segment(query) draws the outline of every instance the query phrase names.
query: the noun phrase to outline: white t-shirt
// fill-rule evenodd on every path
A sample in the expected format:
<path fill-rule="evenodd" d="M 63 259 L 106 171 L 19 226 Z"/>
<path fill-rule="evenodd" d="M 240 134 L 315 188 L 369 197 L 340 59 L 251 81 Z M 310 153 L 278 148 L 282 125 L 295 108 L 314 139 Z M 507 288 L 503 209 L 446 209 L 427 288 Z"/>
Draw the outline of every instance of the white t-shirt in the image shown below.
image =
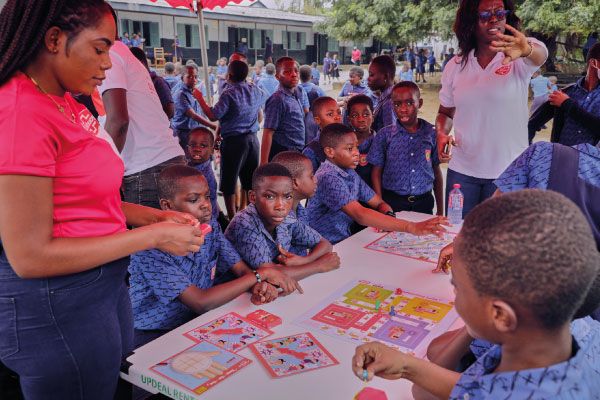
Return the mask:
<path fill-rule="evenodd" d="M 146 69 L 133 55 L 127 46 L 116 40 L 110 51 L 112 68 L 106 72 L 106 78 L 99 89 L 101 94 L 110 89 L 125 89 L 127 93 L 127 103 L 129 119 L 129 123 L 126 140 L 121 156 L 125 165 L 125 175 L 136 173 L 157 165 L 175 157 L 185 155 L 177 140 L 173 135 L 168 118 L 164 112 L 150 76 Z M 100 121 L 105 124 L 105 116 Z"/>
<path fill-rule="evenodd" d="M 452 149 L 452 158 L 448 168 L 465 175 L 486 179 L 496 179 L 516 157 L 520 155 L 528 145 L 528 89 L 531 76 L 539 67 L 532 64 L 528 59 L 520 58 L 503 67 L 504 53 L 498 53 L 485 69 L 482 70 L 472 50 L 463 69 L 460 57 L 454 57 L 445 67 L 442 77 L 442 88 L 439 95 L 441 105 L 448 108 L 456 107 L 453 123 L 457 146 Z M 546 49 L 542 42 L 529 38 L 537 45 Z"/>

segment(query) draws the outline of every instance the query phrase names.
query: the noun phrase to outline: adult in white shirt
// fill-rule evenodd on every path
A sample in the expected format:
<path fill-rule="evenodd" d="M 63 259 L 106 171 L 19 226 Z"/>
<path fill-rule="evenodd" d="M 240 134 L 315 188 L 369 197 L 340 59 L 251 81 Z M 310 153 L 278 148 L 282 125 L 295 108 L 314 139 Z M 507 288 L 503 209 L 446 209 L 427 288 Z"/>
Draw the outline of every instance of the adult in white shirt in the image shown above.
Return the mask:
<path fill-rule="evenodd" d="M 185 164 L 184 152 L 173 135 L 168 118 L 165 114 L 149 74 L 146 69 L 133 55 L 127 46 L 116 40 L 110 51 L 112 68 L 106 72 L 106 77 L 99 89 L 106 109 L 106 117 L 101 120 L 121 154 L 125 167 L 122 189 L 124 201 L 160 209 L 156 180 L 157 175 L 167 166 L 175 164 Z"/>
<path fill-rule="evenodd" d="M 547 59 L 547 50 L 544 44 L 519 32 L 520 19 L 514 14 L 515 8 L 512 0 L 461 0 L 456 19 L 454 30 L 459 42 L 460 57 L 455 57 L 447 64 L 442 77 L 442 88 L 439 95 L 440 105 L 436 122 L 438 150 L 440 161 L 450 162 L 447 176 L 446 199 L 454 183 L 459 183 L 464 196 L 463 217 L 475 206 L 493 195 L 496 188 L 493 182 L 516 157 L 524 151 L 528 144 L 527 124 L 528 120 L 528 87 L 532 75 Z M 449 136 L 453 127 L 455 136 Z M 453 144 L 454 148 L 448 147 L 449 142 Z"/>

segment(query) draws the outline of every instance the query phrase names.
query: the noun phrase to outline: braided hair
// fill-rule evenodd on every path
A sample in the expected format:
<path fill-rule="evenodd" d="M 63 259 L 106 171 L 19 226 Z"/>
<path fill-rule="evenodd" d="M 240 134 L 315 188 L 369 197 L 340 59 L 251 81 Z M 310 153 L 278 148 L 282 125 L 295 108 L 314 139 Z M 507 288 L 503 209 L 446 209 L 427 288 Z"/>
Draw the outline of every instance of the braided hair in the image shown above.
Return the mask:
<path fill-rule="evenodd" d="M 45 35 L 49 28 L 56 26 L 67 34 L 67 50 L 71 41 L 84 29 L 97 26 L 104 14 L 111 13 L 111 7 L 103 0 L 8 0 L 0 14 L 0 86 L 9 80 L 14 73 L 28 65 L 37 55 L 43 44 Z"/>

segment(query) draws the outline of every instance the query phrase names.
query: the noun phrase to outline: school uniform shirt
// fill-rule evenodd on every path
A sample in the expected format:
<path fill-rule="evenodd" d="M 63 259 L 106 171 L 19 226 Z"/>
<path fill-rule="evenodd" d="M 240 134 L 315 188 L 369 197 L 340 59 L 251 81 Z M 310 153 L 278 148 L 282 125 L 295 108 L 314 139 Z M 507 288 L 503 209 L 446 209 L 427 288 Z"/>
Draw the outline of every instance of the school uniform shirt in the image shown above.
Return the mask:
<path fill-rule="evenodd" d="M 476 399 L 557 399 L 570 400 L 598 398 L 600 391 L 600 337 L 600 323 L 588 317 L 572 321 L 571 328 L 574 355 L 567 361 L 541 368 L 495 373 L 494 371 L 500 363 L 503 348 L 499 345 L 494 345 L 474 362 L 460 377 L 449 398 L 453 400 Z"/>
<path fill-rule="evenodd" d="M 531 116 L 528 126 L 529 134 L 532 136 L 553 118 L 551 141 L 570 146 L 581 143 L 597 144 L 600 138 L 600 104 L 600 85 L 588 92 L 584 85 L 584 78 L 581 78 L 578 82 L 563 89 L 570 98 L 564 101 L 560 107 L 553 106 L 548 102 L 543 103 Z"/>
<path fill-rule="evenodd" d="M 400 81 L 408 81 L 412 82 L 414 81 L 413 72 L 412 70 L 405 71 L 407 72 L 402 71 L 399 73 L 399 77 Z"/>
<path fill-rule="evenodd" d="M 258 117 L 259 110 L 264 104 L 267 99 L 267 94 L 256 85 L 243 82 L 234 83 L 230 82 L 227 87 L 220 96 L 218 101 L 212 108 L 213 114 L 219 121 L 221 132 L 221 136 L 224 138 L 257 132 L 259 128 Z"/>
<path fill-rule="evenodd" d="M 217 201 L 217 183 L 212 166 L 212 157 L 206 161 L 200 164 L 187 163 L 191 166 L 200 172 L 204 176 L 207 181 L 211 197 L 212 217 L 216 219 L 219 214 L 219 209 Z"/>
<path fill-rule="evenodd" d="M 550 177 L 550 170 L 552 162 L 553 150 L 554 144 L 549 142 L 536 142 L 524 151 L 519 157 L 515 159 L 501 175 L 494 182 L 497 188 L 504 193 L 530 188 L 546 190 L 547 189 Z M 579 159 L 578 175 L 582 180 L 600 188 L 600 148 L 585 143 L 572 146 L 580 152 Z"/>
<path fill-rule="evenodd" d="M 171 90 L 168 84 L 165 79 L 157 75 L 155 71 L 150 71 L 150 75 L 156 91 L 162 106 L 164 107 L 166 104 L 173 103 L 173 100 Z"/>
<path fill-rule="evenodd" d="M 304 91 L 298 87 L 291 90 L 280 86 L 276 92 L 268 99 L 265 105 L 265 116 L 264 129 L 274 129 L 273 141 L 279 145 L 290 150 L 294 150 L 301 151 L 305 144 L 305 134 L 303 96 Z"/>
<path fill-rule="evenodd" d="M 549 90 L 550 82 L 548 78 L 540 75 L 535 78 L 531 79 L 530 84 L 534 98 L 537 97 L 546 96 L 549 94 Z"/>
<path fill-rule="evenodd" d="M 433 187 L 434 173 L 433 168 L 439 165 L 437 151 L 436 132 L 434 126 L 422 119 L 418 119 L 418 131 L 413 134 L 409 133 L 396 118 L 395 123 L 380 130 L 375 137 L 367 158 L 368 162 L 375 166 L 383 168 L 382 177 L 382 187 L 402 196 L 409 195 L 419 195 L 431 192 Z"/>
<path fill-rule="evenodd" d="M 270 75 L 266 74 L 264 78 L 261 78 L 259 82 L 257 83 L 258 87 L 265 91 L 267 95 L 267 97 L 269 97 L 277 90 L 279 86 L 279 82 L 275 77 L 274 75 Z"/>
<path fill-rule="evenodd" d="M 334 244 L 338 243 L 350 236 L 350 227 L 354 221 L 341 208 L 353 201 L 367 202 L 375 196 L 375 192 L 363 181 L 353 169 L 343 169 L 327 160 L 321 164 L 315 176 L 318 183 L 316 192 L 309 202 L 307 212 L 309 216 L 310 226 L 317 230 L 321 235 Z"/>
<path fill-rule="evenodd" d="M 228 270 L 242 259 L 230 242 L 225 238 L 217 221 L 213 218 L 210 223 L 213 231 L 206 235 L 204 242 L 199 251 L 185 256 L 175 256 L 156 249 L 146 250 L 132 255 L 129 269 L 130 275 L 130 287 L 129 292 L 132 304 L 135 329 L 145 330 L 166 329 L 173 329 L 194 318 L 196 313 L 183 304 L 178 298 L 186 289 L 192 285 L 202 289 L 207 289 L 213 286 L 214 279 L 217 272 L 222 273 Z"/>
<path fill-rule="evenodd" d="M 320 242 L 321 236 L 316 231 L 293 216 L 288 215 L 284 221 L 276 227 L 274 237 L 267 231 L 254 204 L 250 204 L 247 208 L 236 214 L 225 231 L 225 236 L 234 246 L 245 262 L 253 269 L 259 268 L 262 264 L 275 262 L 279 254 L 278 245 L 289 251 L 293 247 L 302 247 L 312 249 Z"/>
<path fill-rule="evenodd" d="M 111 89 L 122 89 L 126 90 L 129 123 L 124 147 L 121 153 L 121 157 L 125 165 L 125 176 L 137 173 L 176 157 L 185 155 L 178 142 L 173 136 L 169 120 L 164 112 L 148 71 L 133 55 L 128 47 L 121 42 L 116 41 L 110 50 L 112 68 L 106 71 L 106 77 L 99 89 L 100 95 Z M 99 122 L 104 123 L 107 117 L 101 117 Z"/>
<path fill-rule="evenodd" d="M 530 60 L 522 58 L 512 61 L 506 65 L 502 65 L 505 55 L 499 52 L 484 70 L 479 64 L 472 50 L 464 67 L 461 62 L 462 57 L 455 57 L 446 65 L 442 77 L 442 88 L 439 95 L 441 105 L 448 108 L 456 107 L 456 111 L 453 120 L 454 130 L 457 146 L 453 147 L 449 168 L 461 174 L 482 179 L 496 179 L 502 172 L 528 145 L 527 123 L 529 118 L 528 101 L 528 87 L 532 75 L 539 67 L 532 64 Z M 544 43 L 532 38 L 528 38 L 536 45 L 547 51 Z"/>
<path fill-rule="evenodd" d="M 372 165 L 368 160 L 368 154 L 372 145 L 374 141 L 375 135 L 373 131 L 373 134 L 363 141 L 358 147 L 360 155 L 359 156 L 359 164 L 355 170 L 362 180 L 370 187 L 372 187 L 371 177 Z"/>
<path fill-rule="evenodd" d="M 326 96 L 325 92 L 320 87 L 309 81 L 307 82 L 301 83 L 298 85 L 302 87 L 302 88 L 306 94 L 309 102 L 309 109 L 314 100 L 319 97 Z"/>
<path fill-rule="evenodd" d="M 372 97 L 372 93 L 368 86 L 362 81 L 357 85 L 353 85 L 348 81 L 346 81 L 343 86 L 338 96 L 339 97 L 345 97 L 351 94 L 363 94 L 367 96 Z"/>
<path fill-rule="evenodd" d="M 390 86 L 378 97 L 376 106 L 375 106 L 373 114 L 373 120 L 372 129 L 377 132 L 381 129 L 389 125 L 393 124 L 396 118 L 393 108 L 391 97 L 393 86 Z"/>
<path fill-rule="evenodd" d="M 302 152 L 310 161 L 313 169 L 313 173 L 316 173 L 321 164 L 327 159 L 321 145 L 320 144 L 319 139 L 320 129 L 317 132 L 316 138 L 312 141 L 304 148 Z"/>
<path fill-rule="evenodd" d="M 311 68 L 311 76 L 314 84 L 315 83 L 317 86 L 320 80 L 320 73 L 318 69 L 316 68 Z"/>
<path fill-rule="evenodd" d="M 52 237 L 100 237 L 126 231 L 125 218 L 121 206 L 120 189 L 124 168 L 123 162 L 112 149 L 108 141 L 102 138 L 100 125 L 87 108 L 77 102 L 67 93 L 62 97 L 50 95 L 52 99 L 40 92 L 29 78 L 19 71 L 0 87 L 0 168 L 0 175 L 23 175 L 52 178 Z M 66 114 L 60 113 L 53 100 L 64 108 Z M 75 115 L 75 121 L 70 121 L 70 109 Z"/>
<path fill-rule="evenodd" d="M 190 108 L 197 114 L 205 118 L 206 118 L 199 103 L 194 97 L 191 89 L 185 85 L 181 85 L 178 91 L 174 94 L 175 111 L 172 123 L 173 128 L 178 131 L 188 131 L 204 125 L 189 117 L 185 114 Z"/>
<path fill-rule="evenodd" d="M 309 227 L 309 221 L 308 214 L 306 208 L 302 204 L 298 204 L 296 210 L 290 210 L 290 218 L 294 218 Z M 307 256 L 312 248 L 305 246 L 292 245 L 289 251 L 300 256 Z"/>
<path fill-rule="evenodd" d="M 167 75 L 163 77 L 163 78 L 168 85 L 171 90 L 180 82 L 181 82 L 181 78 L 177 76 L 171 75 Z"/>

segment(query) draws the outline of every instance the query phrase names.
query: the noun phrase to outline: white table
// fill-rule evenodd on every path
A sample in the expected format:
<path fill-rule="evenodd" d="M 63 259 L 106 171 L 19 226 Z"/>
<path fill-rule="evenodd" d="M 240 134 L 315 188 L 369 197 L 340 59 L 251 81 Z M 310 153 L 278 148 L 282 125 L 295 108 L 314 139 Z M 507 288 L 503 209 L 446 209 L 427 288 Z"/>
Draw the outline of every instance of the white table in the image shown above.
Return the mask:
<path fill-rule="evenodd" d="M 297 318 L 350 281 L 361 279 L 397 287 L 424 295 L 452 300 L 453 294 L 448 275 L 442 274 L 432 274 L 433 264 L 394 255 L 368 250 L 363 247 L 383 235 L 368 228 L 335 246 L 335 250 L 340 256 L 342 262 L 340 269 L 324 274 L 314 275 L 301 281 L 305 294 L 295 293 L 259 307 L 250 303 L 248 294 L 244 294 L 227 304 L 202 315 L 161 337 L 137 349 L 127 360 L 131 364 L 127 374 L 121 373 L 123 379 L 153 391 L 139 384 L 142 377 L 155 384 L 155 393 L 160 382 L 163 394 L 168 389 L 173 396 L 174 389 L 187 394 L 174 398 L 185 399 L 216 399 L 225 400 L 241 398 L 266 400 L 273 399 L 297 400 L 316 399 L 350 399 L 365 386 L 351 371 L 351 361 L 356 345 L 318 332 L 311 332 L 332 354 L 339 361 L 339 365 L 273 380 L 247 347 L 238 353 L 242 356 L 251 359 L 252 363 L 199 396 L 188 392 L 174 383 L 151 371 L 150 367 L 193 345 L 191 340 L 183 336 L 183 333 L 232 311 L 244 316 L 260 307 L 284 319 L 282 324 L 272 329 L 274 338 L 304 332 L 308 329 L 293 323 Z M 384 390 L 389 399 L 412 399 L 410 382 L 403 380 L 389 381 L 376 377 L 368 386 Z M 403 212 L 401 218 L 417 221 L 431 217 L 423 214 Z"/>

